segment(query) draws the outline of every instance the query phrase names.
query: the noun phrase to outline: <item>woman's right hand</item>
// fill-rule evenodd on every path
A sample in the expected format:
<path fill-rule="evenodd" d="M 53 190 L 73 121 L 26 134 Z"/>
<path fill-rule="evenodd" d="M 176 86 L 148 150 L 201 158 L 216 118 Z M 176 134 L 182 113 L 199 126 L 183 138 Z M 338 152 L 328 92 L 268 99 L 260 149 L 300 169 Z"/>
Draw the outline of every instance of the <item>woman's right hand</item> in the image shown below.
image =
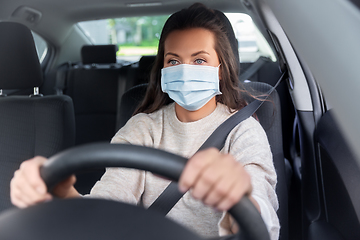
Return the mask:
<path fill-rule="evenodd" d="M 52 199 L 52 195 L 47 192 L 47 188 L 44 182 L 40 176 L 40 168 L 47 159 L 39 156 L 32 159 L 25 161 L 21 164 L 19 169 L 15 172 L 10 184 L 10 191 L 11 201 L 14 205 L 18 207 L 23 208 L 36 204 L 40 202 L 48 201 Z M 56 197 L 62 198 L 75 197 L 80 196 L 79 194 L 73 186 L 76 180 L 75 176 L 73 175 L 60 183 L 54 188 L 53 193 Z"/>

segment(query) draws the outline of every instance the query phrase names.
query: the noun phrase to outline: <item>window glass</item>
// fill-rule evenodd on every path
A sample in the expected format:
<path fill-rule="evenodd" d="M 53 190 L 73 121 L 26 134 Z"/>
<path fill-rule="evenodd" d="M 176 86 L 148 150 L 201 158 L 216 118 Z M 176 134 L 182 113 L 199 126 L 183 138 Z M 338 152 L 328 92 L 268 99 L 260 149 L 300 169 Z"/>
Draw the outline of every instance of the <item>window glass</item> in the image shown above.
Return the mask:
<path fill-rule="evenodd" d="M 41 64 L 45 58 L 47 54 L 48 48 L 46 41 L 41 37 L 37 34 L 33 32 L 32 33 L 36 47 L 37 54 L 40 62 Z"/>
<path fill-rule="evenodd" d="M 267 57 L 271 59 L 271 60 L 275 62 L 276 58 L 271 48 L 268 43 L 253 22 L 250 16 L 246 14 L 238 13 L 226 13 L 226 15 L 232 24 L 235 35 L 238 41 L 239 48 L 240 62 L 254 62 L 261 56 Z"/>
<path fill-rule="evenodd" d="M 149 16 L 98 20 L 82 22 L 78 23 L 78 25 L 91 41 L 94 45 L 109 44 L 117 44 L 119 48 L 117 55 L 118 60 L 135 61 L 139 60 L 142 55 L 156 55 L 160 36 L 163 25 L 169 16 L 164 14 L 163 16 Z M 276 58 L 267 42 L 255 25 L 252 20 L 247 14 L 235 13 L 227 13 L 226 15 L 229 19 L 232 25 L 239 44 L 240 62 L 255 62 L 261 56 L 269 57 L 276 62 Z"/>
<path fill-rule="evenodd" d="M 94 44 L 116 44 L 119 48 L 117 55 L 118 59 L 134 61 L 138 60 L 142 55 L 156 55 L 161 31 L 165 22 L 169 16 L 167 14 L 162 16 L 151 16 L 135 17 L 99 20 L 82 22 L 78 23 L 79 26 L 92 42 Z"/>

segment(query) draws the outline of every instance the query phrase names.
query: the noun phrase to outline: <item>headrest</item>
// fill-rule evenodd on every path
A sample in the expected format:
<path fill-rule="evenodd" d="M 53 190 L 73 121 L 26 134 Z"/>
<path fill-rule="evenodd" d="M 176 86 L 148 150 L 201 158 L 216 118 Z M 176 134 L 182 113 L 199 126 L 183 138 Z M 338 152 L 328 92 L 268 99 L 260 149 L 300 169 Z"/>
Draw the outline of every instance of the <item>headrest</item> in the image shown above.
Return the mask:
<path fill-rule="evenodd" d="M 85 64 L 91 64 L 95 63 L 102 64 L 107 64 L 116 63 L 116 53 L 118 49 L 117 45 L 86 45 L 82 47 L 81 51 L 82 63 Z"/>
<path fill-rule="evenodd" d="M 43 81 L 41 68 L 35 46 L 33 37 L 30 30 L 25 26 L 21 24 L 13 22 L 0 22 L 0 77 L 0 89 L 26 89 L 40 86 Z"/>
<path fill-rule="evenodd" d="M 147 56 L 142 56 L 139 61 L 139 69 L 142 69 L 146 70 L 151 69 L 151 68 L 153 65 L 155 61 L 156 57 L 155 55 L 151 55 Z"/>
<path fill-rule="evenodd" d="M 220 11 L 216 10 L 215 9 L 215 13 L 220 20 L 222 21 L 225 28 L 226 34 L 228 38 L 232 49 L 239 67 L 240 67 L 240 61 L 238 47 L 238 40 L 236 39 L 234 31 L 232 26 L 230 22 L 224 13 Z"/>

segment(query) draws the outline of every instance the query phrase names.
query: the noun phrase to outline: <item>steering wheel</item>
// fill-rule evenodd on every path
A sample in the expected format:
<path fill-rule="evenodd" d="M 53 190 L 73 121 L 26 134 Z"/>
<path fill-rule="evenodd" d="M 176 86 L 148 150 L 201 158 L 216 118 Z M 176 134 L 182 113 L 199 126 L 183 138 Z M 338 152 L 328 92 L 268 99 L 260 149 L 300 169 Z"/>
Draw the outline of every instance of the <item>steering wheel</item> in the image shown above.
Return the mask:
<path fill-rule="evenodd" d="M 154 240 L 176 239 L 199 240 L 203 239 L 196 234 L 154 211 L 148 210 L 124 203 L 101 199 L 80 198 L 81 199 L 55 200 L 23 209 L 13 209 L 3 212 L 0 216 L 0 239 L 32 240 L 51 239 L 56 240 L 61 239 L 73 240 L 105 239 L 103 240 L 118 239 L 136 240 L 134 239 Z M 120 167 L 133 168 L 152 172 L 177 182 L 188 159 L 157 149 L 134 145 L 98 143 L 85 145 L 68 150 L 51 157 L 43 166 L 40 171 L 41 175 L 50 191 L 58 183 L 72 174 L 87 169 L 109 167 Z M 245 197 L 228 211 L 240 227 L 239 233 L 230 237 L 236 239 L 259 240 L 270 239 L 265 225 L 259 213 L 249 199 Z"/>

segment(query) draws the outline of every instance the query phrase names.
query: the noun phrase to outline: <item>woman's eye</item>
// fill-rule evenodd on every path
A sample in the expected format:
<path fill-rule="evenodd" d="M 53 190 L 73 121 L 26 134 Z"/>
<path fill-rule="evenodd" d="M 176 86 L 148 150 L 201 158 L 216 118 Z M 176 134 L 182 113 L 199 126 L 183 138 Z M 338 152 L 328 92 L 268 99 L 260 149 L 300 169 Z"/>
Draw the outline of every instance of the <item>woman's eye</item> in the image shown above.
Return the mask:
<path fill-rule="evenodd" d="M 176 60 L 170 60 L 167 62 L 171 65 L 175 65 L 179 62 Z"/>
<path fill-rule="evenodd" d="M 195 62 L 197 64 L 201 64 L 205 63 L 205 60 L 201 59 L 196 59 Z"/>

